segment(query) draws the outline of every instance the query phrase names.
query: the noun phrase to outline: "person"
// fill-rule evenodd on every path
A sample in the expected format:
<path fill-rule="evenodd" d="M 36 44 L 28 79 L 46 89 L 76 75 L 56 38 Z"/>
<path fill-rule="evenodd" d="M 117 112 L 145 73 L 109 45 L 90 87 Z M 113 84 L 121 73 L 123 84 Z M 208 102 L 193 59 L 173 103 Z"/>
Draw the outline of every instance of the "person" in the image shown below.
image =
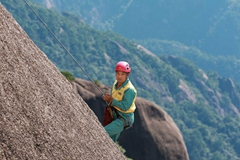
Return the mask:
<path fill-rule="evenodd" d="M 111 90 L 111 94 L 105 94 L 102 99 L 109 103 L 112 107 L 111 106 L 113 113 L 114 120 L 109 124 L 104 127 L 106 131 L 114 142 L 116 142 L 120 135 L 120 134 L 123 130 L 131 128 L 133 123 L 134 123 L 134 112 L 136 108 L 135 103 L 137 92 L 135 88 L 132 84 L 129 78 L 129 77 L 131 70 L 130 65 L 125 61 L 121 61 L 116 64 L 115 71 L 115 76 L 116 80 L 114 82 Z"/>

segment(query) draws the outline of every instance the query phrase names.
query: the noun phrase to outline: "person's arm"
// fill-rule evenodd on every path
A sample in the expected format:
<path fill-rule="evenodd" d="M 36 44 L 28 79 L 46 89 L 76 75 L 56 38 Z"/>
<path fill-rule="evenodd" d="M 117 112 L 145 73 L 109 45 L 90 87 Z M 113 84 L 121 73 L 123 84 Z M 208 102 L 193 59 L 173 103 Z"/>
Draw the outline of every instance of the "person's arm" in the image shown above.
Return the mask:
<path fill-rule="evenodd" d="M 112 106 L 115 106 L 121 109 L 122 110 L 126 111 L 127 110 L 130 108 L 135 98 L 136 94 L 133 90 L 129 88 L 129 89 L 124 92 L 123 99 L 120 101 L 117 100 L 113 98 L 112 102 Z"/>

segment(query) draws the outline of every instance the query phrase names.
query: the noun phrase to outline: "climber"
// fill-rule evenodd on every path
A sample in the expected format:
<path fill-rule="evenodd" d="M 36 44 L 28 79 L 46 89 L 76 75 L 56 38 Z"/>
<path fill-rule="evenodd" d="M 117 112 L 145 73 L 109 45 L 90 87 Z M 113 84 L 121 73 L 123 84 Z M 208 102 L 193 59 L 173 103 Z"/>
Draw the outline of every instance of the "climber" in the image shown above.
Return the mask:
<path fill-rule="evenodd" d="M 127 62 L 123 61 L 121 61 L 117 63 L 115 70 L 115 75 L 116 79 L 114 83 L 111 90 L 111 94 L 105 94 L 102 99 L 109 103 L 112 107 L 111 107 L 113 115 L 113 121 L 104 127 L 106 131 L 114 142 L 116 142 L 119 137 L 121 132 L 126 129 L 131 128 L 134 121 L 134 112 L 136 108 L 135 103 L 137 92 L 136 90 L 129 79 L 129 77 L 131 70 L 130 66 Z"/>

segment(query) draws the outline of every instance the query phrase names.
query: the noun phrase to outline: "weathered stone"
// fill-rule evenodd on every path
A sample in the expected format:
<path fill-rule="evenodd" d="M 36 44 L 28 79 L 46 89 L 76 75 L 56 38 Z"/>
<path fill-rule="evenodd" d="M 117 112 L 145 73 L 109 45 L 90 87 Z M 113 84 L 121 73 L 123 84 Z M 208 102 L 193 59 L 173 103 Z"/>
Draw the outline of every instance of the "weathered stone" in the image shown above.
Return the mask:
<path fill-rule="evenodd" d="M 67 160 L 72 159 L 93 160 L 100 159 L 104 160 L 125 159 L 125 156 L 121 152 L 117 146 L 109 137 L 95 115 L 92 111 L 79 95 L 75 93 L 72 86 L 51 62 L 46 56 L 30 39 L 18 24 L 0 3 L 0 98 L 0 159 L 12 160 L 19 159 L 27 159 L 31 160 L 40 159 L 44 160 L 57 159 Z"/>

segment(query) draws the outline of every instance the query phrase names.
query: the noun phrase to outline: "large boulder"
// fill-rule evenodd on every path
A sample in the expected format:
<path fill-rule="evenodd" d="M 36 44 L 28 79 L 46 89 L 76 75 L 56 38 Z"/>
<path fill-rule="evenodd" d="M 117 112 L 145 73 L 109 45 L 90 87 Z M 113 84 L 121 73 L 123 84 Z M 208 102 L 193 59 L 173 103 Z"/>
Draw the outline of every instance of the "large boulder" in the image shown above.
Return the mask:
<path fill-rule="evenodd" d="M 54 159 L 64 160 L 75 159 L 90 160 L 103 159 L 101 160 L 125 159 L 125 157 L 115 143 L 109 137 L 93 112 L 79 95 L 75 93 L 72 86 L 51 62 L 46 56 L 30 39 L 18 24 L 0 3 L 0 98 L 0 160 L 28 159 L 30 160 L 39 159 L 45 160 Z"/>
<path fill-rule="evenodd" d="M 159 106 L 143 98 L 138 97 L 136 100 L 136 104 L 137 108 L 135 112 L 135 122 L 132 128 L 123 132 L 120 136 L 119 141 L 120 145 L 125 148 L 127 157 L 129 157 L 138 160 L 187 160 L 189 159 L 183 136 L 171 117 Z M 98 87 L 93 83 L 89 81 L 81 79 L 76 78 L 72 83 L 76 92 L 81 96 L 95 113 L 98 117 L 100 122 L 104 121 L 103 120 L 103 110 L 106 105 L 102 98 L 102 94 L 98 88 L 99 86 L 104 93 L 109 93 L 111 88 L 103 85 L 99 85 Z"/>

